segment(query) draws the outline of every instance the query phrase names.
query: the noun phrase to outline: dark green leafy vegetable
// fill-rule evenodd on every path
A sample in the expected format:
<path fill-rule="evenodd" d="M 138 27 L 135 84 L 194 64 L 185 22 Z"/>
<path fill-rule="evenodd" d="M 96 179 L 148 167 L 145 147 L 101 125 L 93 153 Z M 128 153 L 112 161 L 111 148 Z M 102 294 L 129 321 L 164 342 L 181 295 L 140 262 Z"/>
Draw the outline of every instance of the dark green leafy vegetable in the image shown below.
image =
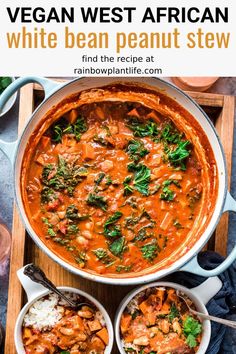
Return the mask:
<path fill-rule="evenodd" d="M 178 180 L 168 179 L 169 180 L 165 180 L 162 185 L 162 192 L 160 196 L 160 199 L 168 201 L 172 201 L 173 200 L 175 196 L 174 191 L 173 191 L 168 187 L 172 184 L 173 184 L 179 188 L 181 188 L 180 184 Z"/>
<path fill-rule="evenodd" d="M 108 210 L 107 209 L 107 199 L 106 201 L 105 197 L 97 195 L 97 194 L 90 193 L 87 198 L 86 200 L 87 204 L 95 207 L 98 208 L 102 209 L 104 211 Z"/>
<path fill-rule="evenodd" d="M 158 128 L 157 123 L 150 119 L 145 121 L 136 117 L 131 117 L 128 122 L 127 126 L 134 132 L 134 136 L 139 137 L 144 137 L 148 136 L 153 138 L 154 137 L 158 136 L 159 132 Z"/>
<path fill-rule="evenodd" d="M 132 265 L 125 266 L 123 265 L 118 265 L 116 268 L 116 272 L 120 273 L 123 272 L 127 272 L 131 271 L 132 267 Z"/>
<path fill-rule="evenodd" d="M 74 125 L 73 126 L 73 132 L 75 135 L 77 141 L 79 141 L 83 133 L 87 131 L 88 127 L 87 129 L 87 124 L 85 120 L 82 116 L 79 116 L 76 121 Z"/>
<path fill-rule="evenodd" d="M 170 313 L 169 313 L 168 317 L 171 322 L 175 319 L 173 318 L 177 318 L 181 316 L 180 315 L 179 311 L 175 305 L 176 304 L 172 304 L 170 309 Z"/>
<path fill-rule="evenodd" d="M 173 125 L 172 123 L 167 123 L 163 128 L 161 132 L 160 139 L 167 143 L 176 144 L 178 144 L 181 140 L 183 136 L 183 134 L 178 131 Z"/>
<path fill-rule="evenodd" d="M 157 257 L 157 254 L 159 250 L 159 248 L 155 240 L 154 241 L 147 244 L 141 247 L 141 250 L 143 258 L 151 262 L 152 261 Z"/>
<path fill-rule="evenodd" d="M 93 250 L 93 252 L 100 261 L 105 264 L 108 265 L 114 262 L 114 261 L 108 254 L 106 250 L 102 248 L 97 248 L 99 249 Z"/>
<path fill-rule="evenodd" d="M 189 202 L 189 206 L 192 210 L 193 209 L 197 201 L 200 200 L 202 193 L 202 191 L 198 189 L 200 188 L 194 187 L 193 187 L 187 195 L 187 197 Z"/>
<path fill-rule="evenodd" d="M 87 260 L 87 258 L 86 253 L 81 251 L 82 252 L 78 252 L 77 256 L 74 257 L 75 261 L 82 266 L 84 266 Z"/>
<path fill-rule="evenodd" d="M 149 194 L 149 185 L 150 181 L 151 171 L 148 167 L 143 164 L 140 164 L 136 165 L 135 163 L 131 163 L 127 165 L 128 171 L 133 172 L 134 172 L 134 188 L 142 194 L 148 196 Z"/>
<path fill-rule="evenodd" d="M 173 184 L 179 188 L 181 188 L 181 186 L 178 180 L 171 179 L 167 179 L 169 180 L 165 180 L 163 183 L 163 187 L 164 185 L 165 187 L 170 185 Z"/>
<path fill-rule="evenodd" d="M 76 206 L 74 205 L 69 205 L 66 210 L 66 217 L 69 219 L 74 220 L 78 219 L 78 210 Z"/>
<path fill-rule="evenodd" d="M 125 242 L 125 238 L 123 237 L 121 237 L 115 240 L 110 244 L 109 245 L 109 249 L 113 255 L 114 254 L 116 256 L 120 256 L 124 251 Z"/>
<path fill-rule="evenodd" d="M 101 183 L 105 176 L 105 174 L 106 173 L 103 172 L 99 173 L 97 179 L 95 180 L 95 184 L 99 185 Z"/>
<path fill-rule="evenodd" d="M 134 190 L 134 189 L 130 184 L 130 183 L 132 180 L 132 176 L 127 176 L 124 180 L 123 184 L 124 186 L 124 196 L 127 196 L 132 194 Z"/>
<path fill-rule="evenodd" d="M 150 228 L 153 228 L 154 226 L 155 225 L 151 223 L 151 224 L 145 226 L 140 229 L 134 239 L 134 241 L 143 241 L 149 238 L 153 237 L 153 232 L 148 232 L 149 227 Z"/>
<path fill-rule="evenodd" d="M 134 182 L 134 188 L 142 194 L 147 196 L 149 193 L 149 185 L 151 173 L 151 171 L 147 166 L 143 165 L 141 165 L 141 168 L 135 173 Z"/>
<path fill-rule="evenodd" d="M 42 222 L 49 227 L 53 227 L 52 226 L 51 222 L 50 224 L 49 221 L 47 218 L 43 217 L 42 218 Z"/>
<path fill-rule="evenodd" d="M 129 141 L 129 142 L 126 150 L 130 157 L 130 158 L 136 162 L 137 162 L 142 158 L 146 156 L 149 152 L 144 146 L 144 143 L 140 140 L 133 140 Z"/>
<path fill-rule="evenodd" d="M 0 77 L 0 93 L 1 95 L 3 91 L 12 83 L 12 79 L 9 77 Z"/>
<path fill-rule="evenodd" d="M 168 186 L 164 187 L 163 186 L 162 192 L 160 196 L 160 199 L 163 200 L 168 201 L 172 201 L 174 198 L 174 192 L 171 190 L 170 190 Z"/>
<path fill-rule="evenodd" d="M 180 222 L 179 223 L 178 219 L 174 219 L 173 224 L 177 229 L 183 229 L 184 228 Z"/>
<path fill-rule="evenodd" d="M 78 233 L 79 231 L 79 229 L 77 225 L 75 224 L 71 224 L 69 225 L 68 225 L 67 229 L 67 233 L 70 235 L 74 235 Z"/>
<path fill-rule="evenodd" d="M 57 142 L 55 143 L 60 143 L 64 134 L 73 134 L 75 137 L 77 141 L 79 141 L 81 137 L 82 134 L 87 131 L 87 124 L 85 120 L 82 116 L 79 116 L 74 124 L 70 124 L 65 118 L 61 118 L 57 123 L 53 125 L 52 130 L 52 141 Z"/>
<path fill-rule="evenodd" d="M 111 142 L 106 139 L 102 136 L 98 135 L 96 135 L 93 137 L 93 141 L 101 145 L 106 147 L 110 147 L 112 146 Z"/>
<path fill-rule="evenodd" d="M 72 196 L 74 188 L 88 175 L 88 169 L 84 167 L 80 167 L 76 165 L 72 164 L 68 164 L 63 157 L 59 155 L 58 158 L 58 165 L 54 165 L 50 164 L 44 166 L 41 177 L 43 184 L 56 190 L 63 190 L 67 189 L 69 195 Z"/>
<path fill-rule="evenodd" d="M 112 180 L 110 176 L 106 176 L 106 183 L 104 183 L 108 186 L 112 184 L 113 183 Z"/>
<path fill-rule="evenodd" d="M 190 155 L 189 144 L 190 146 L 190 141 L 186 140 L 187 141 L 180 141 L 177 143 L 177 147 L 173 150 L 166 148 L 165 151 L 167 154 L 168 161 L 175 167 L 184 170 L 186 170 L 186 166 L 185 162 L 186 158 Z"/>
<path fill-rule="evenodd" d="M 43 187 L 42 191 L 41 192 L 41 203 L 43 203 L 43 204 L 51 202 L 57 199 L 58 199 L 58 194 L 51 188 L 47 187 Z"/>
<path fill-rule="evenodd" d="M 123 214 L 119 211 L 117 211 L 111 216 L 107 219 L 104 225 L 104 232 L 105 236 L 109 238 L 113 238 L 121 236 L 121 229 L 120 225 L 114 225 L 122 216 Z"/>
<path fill-rule="evenodd" d="M 186 338 L 186 341 L 189 346 L 190 347 L 192 348 L 196 346 L 197 344 L 196 338 L 202 331 L 202 327 L 201 323 L 197 320 L 190 316 L 189 316 L 184 320 L 183 325 L 183 331 Z"/>
<path fill-rule="evenodd" d="M 55 237 L 56 236 L 56 232 L 51 228 L 48 228 L 47 233 L 50 237 Z"/>

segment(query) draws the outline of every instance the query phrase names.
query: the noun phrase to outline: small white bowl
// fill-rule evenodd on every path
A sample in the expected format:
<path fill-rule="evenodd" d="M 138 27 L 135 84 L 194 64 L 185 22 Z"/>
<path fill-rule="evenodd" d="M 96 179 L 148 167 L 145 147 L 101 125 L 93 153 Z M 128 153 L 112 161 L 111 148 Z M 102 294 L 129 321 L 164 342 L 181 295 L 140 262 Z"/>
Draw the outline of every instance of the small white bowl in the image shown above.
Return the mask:
<path fill-rule="evenodd" d="M 9 99 L 6 103 L 0 115 L 1 118 L 4 114 L 5 114 L 11 109 L 15 102 L 17 97 L 17 90 Z M 14 80 L 15 82 L 15 77 L 10 77 L 13 83 Z"/>
<path fill-rule="evenodd" d="M 16 350 L 18 354 L 25 354 L 25 350 L 23 345 L 22 336 L 22 326 L 23 320 L 25 315 L 29 309 L 36 301 L 50 293 L 51 292 L 47 290 L 42 286 L 33 282 L 26 276 L 23 273 L 25 267 L 20 269 L 17 273 L 19 279 L 22 285 L 25 290 L 27 295 L 28 301 L 19 314 L 16 321 L 14 335 Z M 105 350 L 104 354 L 111 354 L 114 340 L 113 327 L 111 320 L 107 312 L 100 302 L 92 296 L 87 293 L 75 288 L 62 286 L 57 288 L 67 292 L 78 294 L 86 298 L 95 305 L 102 314 L 104 318 L 108 332 L 109 338 L 109 342 Z"/>
<path fill-rule="evenodd" d="M 221 289 L 222 283 L 218 277 L 207 278 L 207 280 L 199 286 L 191 289 L 191 290 L 178 284 L 170 282 L 156 282 L 137 288 L 129 293 L 122 301 L 117 311 L 115 319 L 115 333 L 116 341 L 120 354 L 127 354 L 123 348 L 122 341 L 120 333 L 120 324 L 121 316 L 128 304 L 136 295 L 145 290 L 154 287 L 168 287 L 173 288 L 180 291 L 184 293 L 192 300 L 196 307 L 197 311 L 208 314 L 205 304 Z M 202 322 L 203 328 L 202 337 L 200 345 L 198 350 L 196 354 L 204 354 L 206 351 L 210 341 L 211 333 L 211 325 L 209 320 L 203 320 Z"/>

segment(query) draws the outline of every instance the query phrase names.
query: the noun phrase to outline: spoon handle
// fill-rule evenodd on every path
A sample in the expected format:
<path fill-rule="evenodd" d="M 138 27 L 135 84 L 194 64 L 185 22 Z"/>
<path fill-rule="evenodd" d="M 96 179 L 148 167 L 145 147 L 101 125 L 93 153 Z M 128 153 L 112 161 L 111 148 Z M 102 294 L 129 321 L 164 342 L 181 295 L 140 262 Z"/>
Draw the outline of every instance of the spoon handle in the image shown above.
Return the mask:
<path fill-rule="evenodd" d="M 44 287 L 60 296 L 62 298 L 73 307 L 77 306 L 76 305 L 73 301 L 68 298 L 59 290 L 56 287 L 46 276 L 44 272 L 38 267 L 33 264 L 30 264 L 24 268 L 24 274 L 30 278 L 31 280 L 44 286 Z"/>
<path fill-rule="evenodd" d="M 204 319 L 210 320 L 227 326 L 236 329 L 236 321 L 232 321 L 230 320 L 224 319 L 217 317 L 201 313 L 191 309 L 191 312 L 196 315 Z"/>

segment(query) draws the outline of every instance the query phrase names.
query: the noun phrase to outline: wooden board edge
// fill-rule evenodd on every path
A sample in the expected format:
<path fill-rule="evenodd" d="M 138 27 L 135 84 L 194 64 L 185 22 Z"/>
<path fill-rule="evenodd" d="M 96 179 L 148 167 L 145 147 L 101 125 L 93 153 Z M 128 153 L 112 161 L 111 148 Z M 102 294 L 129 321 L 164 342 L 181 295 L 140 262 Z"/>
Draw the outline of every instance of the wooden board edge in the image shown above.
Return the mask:
<path fill-rule="evenodd" d="M 234 123 L 235 101 L 235 97 L 231 96 L 224 96 L 224 104 L 222 109 L 220 122 L 216 122 L 216 127 L 220 133 L 221 140 L 226 158 L 226 162 L 228 174 L 228 188 L 230 189 L 231 182 L 232 162 L 232 154 L 234 138 Z M 215 237 L 215 251 L 222 255 L 226 256 L 227 252 L 228 231 L 228 227 L 229 213 L 223 215 L 217 227 Z M 234 117 L 230 120 L 229 117 Z"/>
<path fill-rule="evenodd" d="M 24 265 L 25 251 L 25 229 L 23 224 L 21 220 L 15 203 L 14 202 L 13 211 L 12 242 L 11 248 L 10 267 L 9 277 L 8 300 L 7 309 L 6 326 L 5 349 L 5 353 L 10 354 L 15 354 L 14 333 L 14 329 L 17 317 L 22 307 L 23 294 L 23 290 L 21 285 L 18 280 L 16 272 Z M 24 127 L 27 120 L 32 113 L 33 105 L 33 85 L 31 84 L 22 88 L 20 93 L 19 114 L 18 132 L 21 133 Z"/>

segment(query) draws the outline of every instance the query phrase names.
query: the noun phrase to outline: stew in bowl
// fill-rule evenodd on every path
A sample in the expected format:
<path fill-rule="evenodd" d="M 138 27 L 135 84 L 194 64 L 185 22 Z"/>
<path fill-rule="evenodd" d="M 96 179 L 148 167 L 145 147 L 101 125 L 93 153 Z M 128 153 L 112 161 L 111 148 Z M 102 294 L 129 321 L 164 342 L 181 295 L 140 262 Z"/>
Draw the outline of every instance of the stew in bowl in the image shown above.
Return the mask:
<path fill-rule="evenodd" d="M 178 297 L 176 289 L 161 286 L 159 287 L 152 287 L 139 293 L 130 300 L 121 316 L 120 323 L 120 336 L 124 352 L 132 354 L 143 354 L 148 353 L 157 354 L 170 354 L 193 353 L 197 352 L 201 341 L 202 333 L 202 325 L 200 320 L 189 311 L 187 306 L 182 299 Z M 194 307 L 193 301 L 186 297 L 186 300 L 192 309 Z"/>

